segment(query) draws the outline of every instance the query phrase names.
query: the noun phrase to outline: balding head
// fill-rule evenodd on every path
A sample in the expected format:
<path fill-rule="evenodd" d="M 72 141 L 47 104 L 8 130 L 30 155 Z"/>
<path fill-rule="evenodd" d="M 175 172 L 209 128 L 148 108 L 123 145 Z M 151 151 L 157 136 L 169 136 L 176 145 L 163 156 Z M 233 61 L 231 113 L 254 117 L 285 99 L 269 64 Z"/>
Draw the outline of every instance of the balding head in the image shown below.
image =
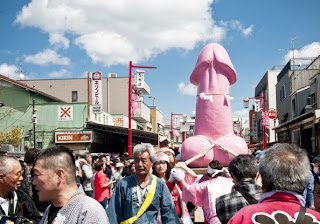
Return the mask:
<path fill-rule="evenodd" d="M 279 190 L 283 190 L 294 191 L 302 194 L 308 182 L 310 166 L 306 151 L 293 144 L 282 143 L 278 143 L 273 146 L 267 150 L 260 160 L 259 167 L 259 171 L 261 175 L 264 188 L 268 191 Z"/>

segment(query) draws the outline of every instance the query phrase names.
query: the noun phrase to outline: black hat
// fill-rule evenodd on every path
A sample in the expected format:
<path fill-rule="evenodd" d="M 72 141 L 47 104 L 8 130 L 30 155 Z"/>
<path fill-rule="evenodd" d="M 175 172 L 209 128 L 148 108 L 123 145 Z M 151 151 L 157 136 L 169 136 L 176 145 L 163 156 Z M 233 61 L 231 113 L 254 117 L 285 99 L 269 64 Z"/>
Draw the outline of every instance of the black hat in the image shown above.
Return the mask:
<path fill-rule="evenodd" d="M 315 163 L 320 162 L 320 155 L 316 156 L 312 161 L 312 163 Z"/>

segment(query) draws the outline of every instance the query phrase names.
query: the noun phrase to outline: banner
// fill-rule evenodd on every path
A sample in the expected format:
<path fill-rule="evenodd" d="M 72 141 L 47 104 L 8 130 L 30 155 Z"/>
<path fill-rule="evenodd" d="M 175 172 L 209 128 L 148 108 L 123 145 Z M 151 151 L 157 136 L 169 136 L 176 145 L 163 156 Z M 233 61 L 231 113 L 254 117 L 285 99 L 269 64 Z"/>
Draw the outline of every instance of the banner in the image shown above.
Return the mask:
<path fill-rule="evenodd" d="M 92 111 L 94 112 L 92 113 L 101 113 L 102 111 L 102 73 L 100 72 L 92 72 L 91 77 L 92 77 L 91 86 L 91 94 L 92 96 L 91 101 L 91 105 L 96 109 Z"/>

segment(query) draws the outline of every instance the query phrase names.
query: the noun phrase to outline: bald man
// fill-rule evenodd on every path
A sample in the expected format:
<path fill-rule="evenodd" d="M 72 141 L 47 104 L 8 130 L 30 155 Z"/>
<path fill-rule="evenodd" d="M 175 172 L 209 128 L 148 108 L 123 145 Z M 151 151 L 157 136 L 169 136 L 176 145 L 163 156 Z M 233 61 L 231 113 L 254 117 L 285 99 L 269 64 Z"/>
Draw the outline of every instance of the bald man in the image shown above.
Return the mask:
<path fill-rule="evenodd" d="M 74 157 L 70 149 L 62 146 L 57 146 L 47 149 L 40 154 L 35 162 L 33 183 L 38 191 L 39 201 L 51 201 L 51 203 L 46 210 L 39 224 L 54 223 L 58 223 L 79 224 L 90 223 L 94 224 L 109 223 L 106 213 L 102 206 L 95 200 L 85 195 L 81 185 L 79 188 L 76 182 L 76 170 Z"/>
<path fill-rule="evenodd" d="M 23 179 L 23 171 L 19 161 L 14 158 L 6 156 L 0 156 L 0 216 L 7 216 L 9 220 L 10 220 L 16 223 L 24 219 L 25 218 L 31 219 L 35 221 L 39 219 L 39 213 L 36 208 L 32 200 L 28 194 L 21 190 L 19 188 Z"/>

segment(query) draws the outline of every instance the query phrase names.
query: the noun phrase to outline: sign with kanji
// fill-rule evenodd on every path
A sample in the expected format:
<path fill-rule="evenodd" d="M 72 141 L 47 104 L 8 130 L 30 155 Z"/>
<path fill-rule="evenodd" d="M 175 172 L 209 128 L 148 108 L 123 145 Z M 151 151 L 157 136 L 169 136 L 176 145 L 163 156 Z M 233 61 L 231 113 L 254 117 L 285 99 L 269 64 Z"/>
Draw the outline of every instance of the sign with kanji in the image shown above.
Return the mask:
<path fill-rule="evenodd" d="M 255 102 L 254 106 L 255 110 L 255 112 L 260 112 L 261 110 L 261 108 L 260 103 L 261 105 L 260 99 L 256 99 Z"/>
<path fill-rule="evenodd" d="M 277 117 L 277 110 L 275 109 L 269 109 L 268 114 L 269 119 L 276 119 Z"/>
<path fill-rule="evenodd" d="M 73 119 L 73 107 L 71 106 L 59 106 L 58 109 L 58 121 L 72 121 Z"/>
<path fill-rule="evenodd" d="M 92 96 L 91 105 L 97 106 L 101 106 L 102 105 L 102 73 L 100 72 L 92 72 L 91 93 Z M 103 111 L 96 110 L 92 113 L 100 113 Z M 103 107 L 99 107 L 101 108 Z"/>

